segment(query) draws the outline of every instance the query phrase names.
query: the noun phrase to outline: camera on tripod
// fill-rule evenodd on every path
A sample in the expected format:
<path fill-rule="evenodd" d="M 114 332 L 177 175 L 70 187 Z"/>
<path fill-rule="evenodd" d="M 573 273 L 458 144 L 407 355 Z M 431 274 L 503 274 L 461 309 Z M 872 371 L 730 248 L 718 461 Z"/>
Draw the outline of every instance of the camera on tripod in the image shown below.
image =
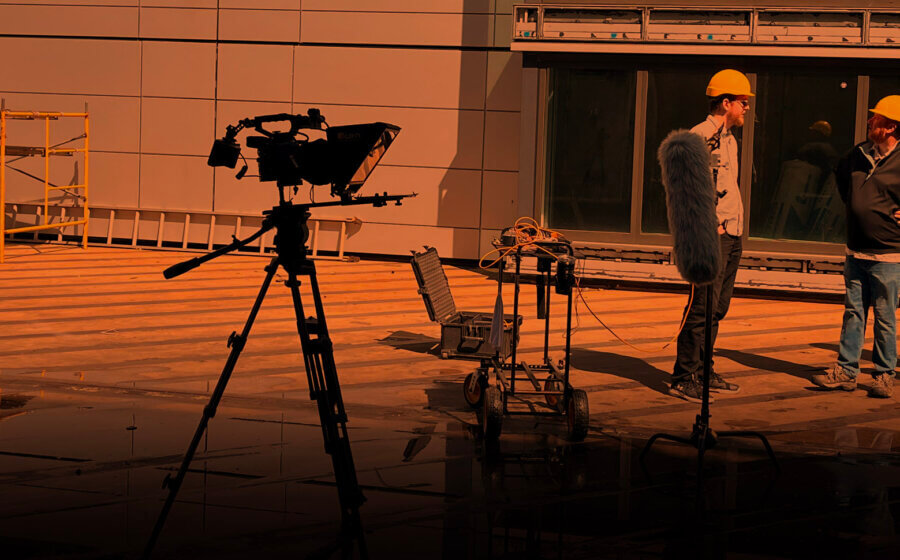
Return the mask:
<path fill-rule="evenodd" d="M 315 185 L 331 185 L 331 195 L 339 197 L 343 201 L 349 201 L 357 193 L 401 129 L 397 126 L 380 122 L 329 127 L 319 109 L 310 108 L 306 115 L 274 114 L 241 119 L 236 125 L 229 125 L 223 138 L 214 141 L 208 160 L 209 166 L 234 168 L 241 153 L 241 146 L 236 140 L 237 135 L 243 128 L 252 128 L 261 135 L 247 137 L 246 146 L 257 150 L 260 182 L 276 181 L 278 187 L 295 186 L 305 182 Z M 291 126 L 287 131 L 267 130 L 264 124 L 286 122 Z M 324 130 L 326 137 L 313 140 L 302 130 Z M 236 176 L 240 179 L 247 172 L 247 160 Z"/>

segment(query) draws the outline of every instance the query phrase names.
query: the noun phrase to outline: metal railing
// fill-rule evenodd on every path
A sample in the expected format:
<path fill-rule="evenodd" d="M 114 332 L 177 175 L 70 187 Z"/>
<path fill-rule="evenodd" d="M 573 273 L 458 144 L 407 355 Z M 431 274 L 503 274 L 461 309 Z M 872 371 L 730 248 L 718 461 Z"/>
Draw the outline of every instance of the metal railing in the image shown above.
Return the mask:
<path fill-rule="evenodd" d="M 516 4 L 513 8 L 512 38 L 514 42 L 552 41 L 728 44 L 893 47 L 900 46 L 900 11 L 878 9 L 764 8 L 648 6 L 567 4 L 553 5 Z"/>

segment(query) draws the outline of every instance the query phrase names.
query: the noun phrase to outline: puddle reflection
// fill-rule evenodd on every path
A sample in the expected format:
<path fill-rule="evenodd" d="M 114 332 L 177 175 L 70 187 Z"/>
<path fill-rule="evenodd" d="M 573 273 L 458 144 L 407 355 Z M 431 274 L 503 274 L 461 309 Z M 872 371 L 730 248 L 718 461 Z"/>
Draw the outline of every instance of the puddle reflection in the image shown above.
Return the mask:
<path fill-rule="evenodd" d="M 451 399 L 440 391 L 420 421 L 350 414 L 359 482 L 368 499 L 360 511 L 370 558 L 720 558 L 745 556 L 897 558 L 900 515 L 900 460 L 894 431 L 860 427 L 773 436 L 783 473 L 771 490 L 767 456 L 757 445 L 718 447 L 708 453 L 704 496 L 707 516 L 698 519 L 693 501 L 695 449 L 662 443 L 653 449 L 654 485 L 647 483 L 637 459 L 645 441 L 642 437 L 600 437 L 575 445 L 564 440 L 565 427 L 525 420 L 508 422 L 498 444 L 489 446 L 479 436 L 476 416 L 464 406 L 442 406 Z M 177 469 L 187 434 L 196 422 L 196 405 L 154 401 L 51 397 L 26 401 L 15 412 L 33 412 L 4 420 L 0 434 L 0 537 L 4 558 L 131 557 L 139 553 L 160 509 L 160 473 Z M 330 458 L 323 452 L 318 416 L 312 406 L 264 410 L 223 407 L 204 439 L 155 553 L 160 558 L 244 558 L 248 557 L 361 558 L 364 554 L 353 534 L 339 532 L 341 520 Z"/>

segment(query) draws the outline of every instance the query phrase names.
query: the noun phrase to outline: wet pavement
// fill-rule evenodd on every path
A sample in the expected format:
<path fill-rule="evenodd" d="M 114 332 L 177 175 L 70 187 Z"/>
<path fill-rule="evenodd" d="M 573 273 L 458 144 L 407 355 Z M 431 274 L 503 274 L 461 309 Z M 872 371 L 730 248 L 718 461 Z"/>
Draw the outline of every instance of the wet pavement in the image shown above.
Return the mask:
<path fill-rule="evenodd" d="M 688 446 L 658 440 L 642 463 L 639 456 L 651 433 L 688 434 L 698 406 L 659 394 L 669 355 L 629 355 L 601 330 L 574 340 L 575 385 L 589 390 L 592 422 L 584 443 L 567 442 L 564 422 L 557 418 L 507 417 L 496 445 L 480 438 L 479 413 L 464 404 L 461 385 L 472 364 L 431 354 L 437 332 L 428 322 L 412 287 L 409 316 L 390 315 L 390 296 L 378 295 L 383 307 L 366 307 L 367 292 L 326 298 L 349 421 L 349 436 L 358 479 L 367 500 L 359 510 L 363 531 L 342 534 L 338 495 L 315 407 L 306 389 L 288 313 L 265 314 L 285 304 L 279 299 L 266 306 L 223 401 L 209 426 L 154 551 L 153 558 L 804 558 L 900 558 L 900 412 L 896 401 L 814 391 L 801 376 L 829 359 L 828 336 L 813 339 L 816 323 L 785 336 L 785 320 L 769 322 L 776 335 L 745 334 L 756 327 L 724 328 L 718 367 L 746 388 L 713 404 L 713 428 L 760 430 L 772 441 L 781 471 L 774 470 L 762 446 L 752 438 L 724 438 L 706 454 L 702 478 L 697 473 L 697 451 Z M 104 275 L 80 289 L 32 288 L 52 253 L 0 270 L 7 310 L 0 313 L 0 500 L 0 558 L 135 558 L 142 553 L 167 493 L 160 484 L 176 471 L 226 356 L 223 339 L 241 324 L 253 297 L 238 288 L 192 306 L 190 299 L 210 288 L 204 284 L 174 298 L 163 281 L 132 290 Z M 109 250 L 111 263 L 77 263 L 95 253 L 69 255 L 56 271 L 57 282 L 73 281 L 106 265 L 135 281 L 145 277 L 121 266 L 147 267 L 149 275 L 184 256 Z M 783 311 L 784 302 L 737 301 L 735 314 L 758 327 L 757 318 Z M 474 300 L 491 303 L 491 281 L 463 271 L 450 274 L 453 287 L 470 281 Z M 323 265 L 348 274 L 367 268 L 389 276 L 409 272 L 405 264 Z M 231 284 L 257 277 L 263 261 L 240 260 Z M 831 313 L 835 307 L 795 304 L 807 317 Z M 67 308 L 65 293 L 91 294 L 85 304 Z M 648 339 L 649 324 L 639 323 L 629 338 Z M 45 293 L 45 302 L 14 297 Z M 539 347 L 537 332 L 522 342 Z"/>

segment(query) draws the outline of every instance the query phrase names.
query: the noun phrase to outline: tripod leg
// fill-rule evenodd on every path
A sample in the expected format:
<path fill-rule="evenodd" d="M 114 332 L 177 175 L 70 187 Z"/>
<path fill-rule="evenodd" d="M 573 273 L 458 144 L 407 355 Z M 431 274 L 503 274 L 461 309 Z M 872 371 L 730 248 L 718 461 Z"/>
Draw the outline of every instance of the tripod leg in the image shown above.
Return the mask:
<path fill-rule="evenodd" d="M 209 401 L 203 411 L 203 415 L 185 454 L 178 472 L 174 479 L 168 475 L 164 481 L 164 486 L 170 490 L 168 496 L 142 556 L 144 559 L 149 558 L 183 481 L 197 448 L 211 418 L 215 416 L 217 407 L 224 393 L 227 384 L 250 332 L 251 328 L 265 296 L 279 265 L 278 258 L 274 257 L 265 268 L 267 273 L 240 336 L 233 332 L 228 341 L 228 346 L 232 348 L 229 356 Z"/>
<path fill-rule="evenodd" d="M 296 270 L 288 271 L 289 278 L 286 284 L 291 291 L 310 392 L 310 398 L 317 402 L 326 453 L 331 455 L 345 530 L 358 534 L 361 555 L 365 556 L 365 548 L 358 508 L 365 500 L 358 484 L 346 426 L 347 418 L 342 399 L 333 353 L 333 346 L 328 334 L 320 292 L 313 263 L 309 261 L 303 265 L 302 274 L 309 275 L 317 317 L 305 318 Z"/>

